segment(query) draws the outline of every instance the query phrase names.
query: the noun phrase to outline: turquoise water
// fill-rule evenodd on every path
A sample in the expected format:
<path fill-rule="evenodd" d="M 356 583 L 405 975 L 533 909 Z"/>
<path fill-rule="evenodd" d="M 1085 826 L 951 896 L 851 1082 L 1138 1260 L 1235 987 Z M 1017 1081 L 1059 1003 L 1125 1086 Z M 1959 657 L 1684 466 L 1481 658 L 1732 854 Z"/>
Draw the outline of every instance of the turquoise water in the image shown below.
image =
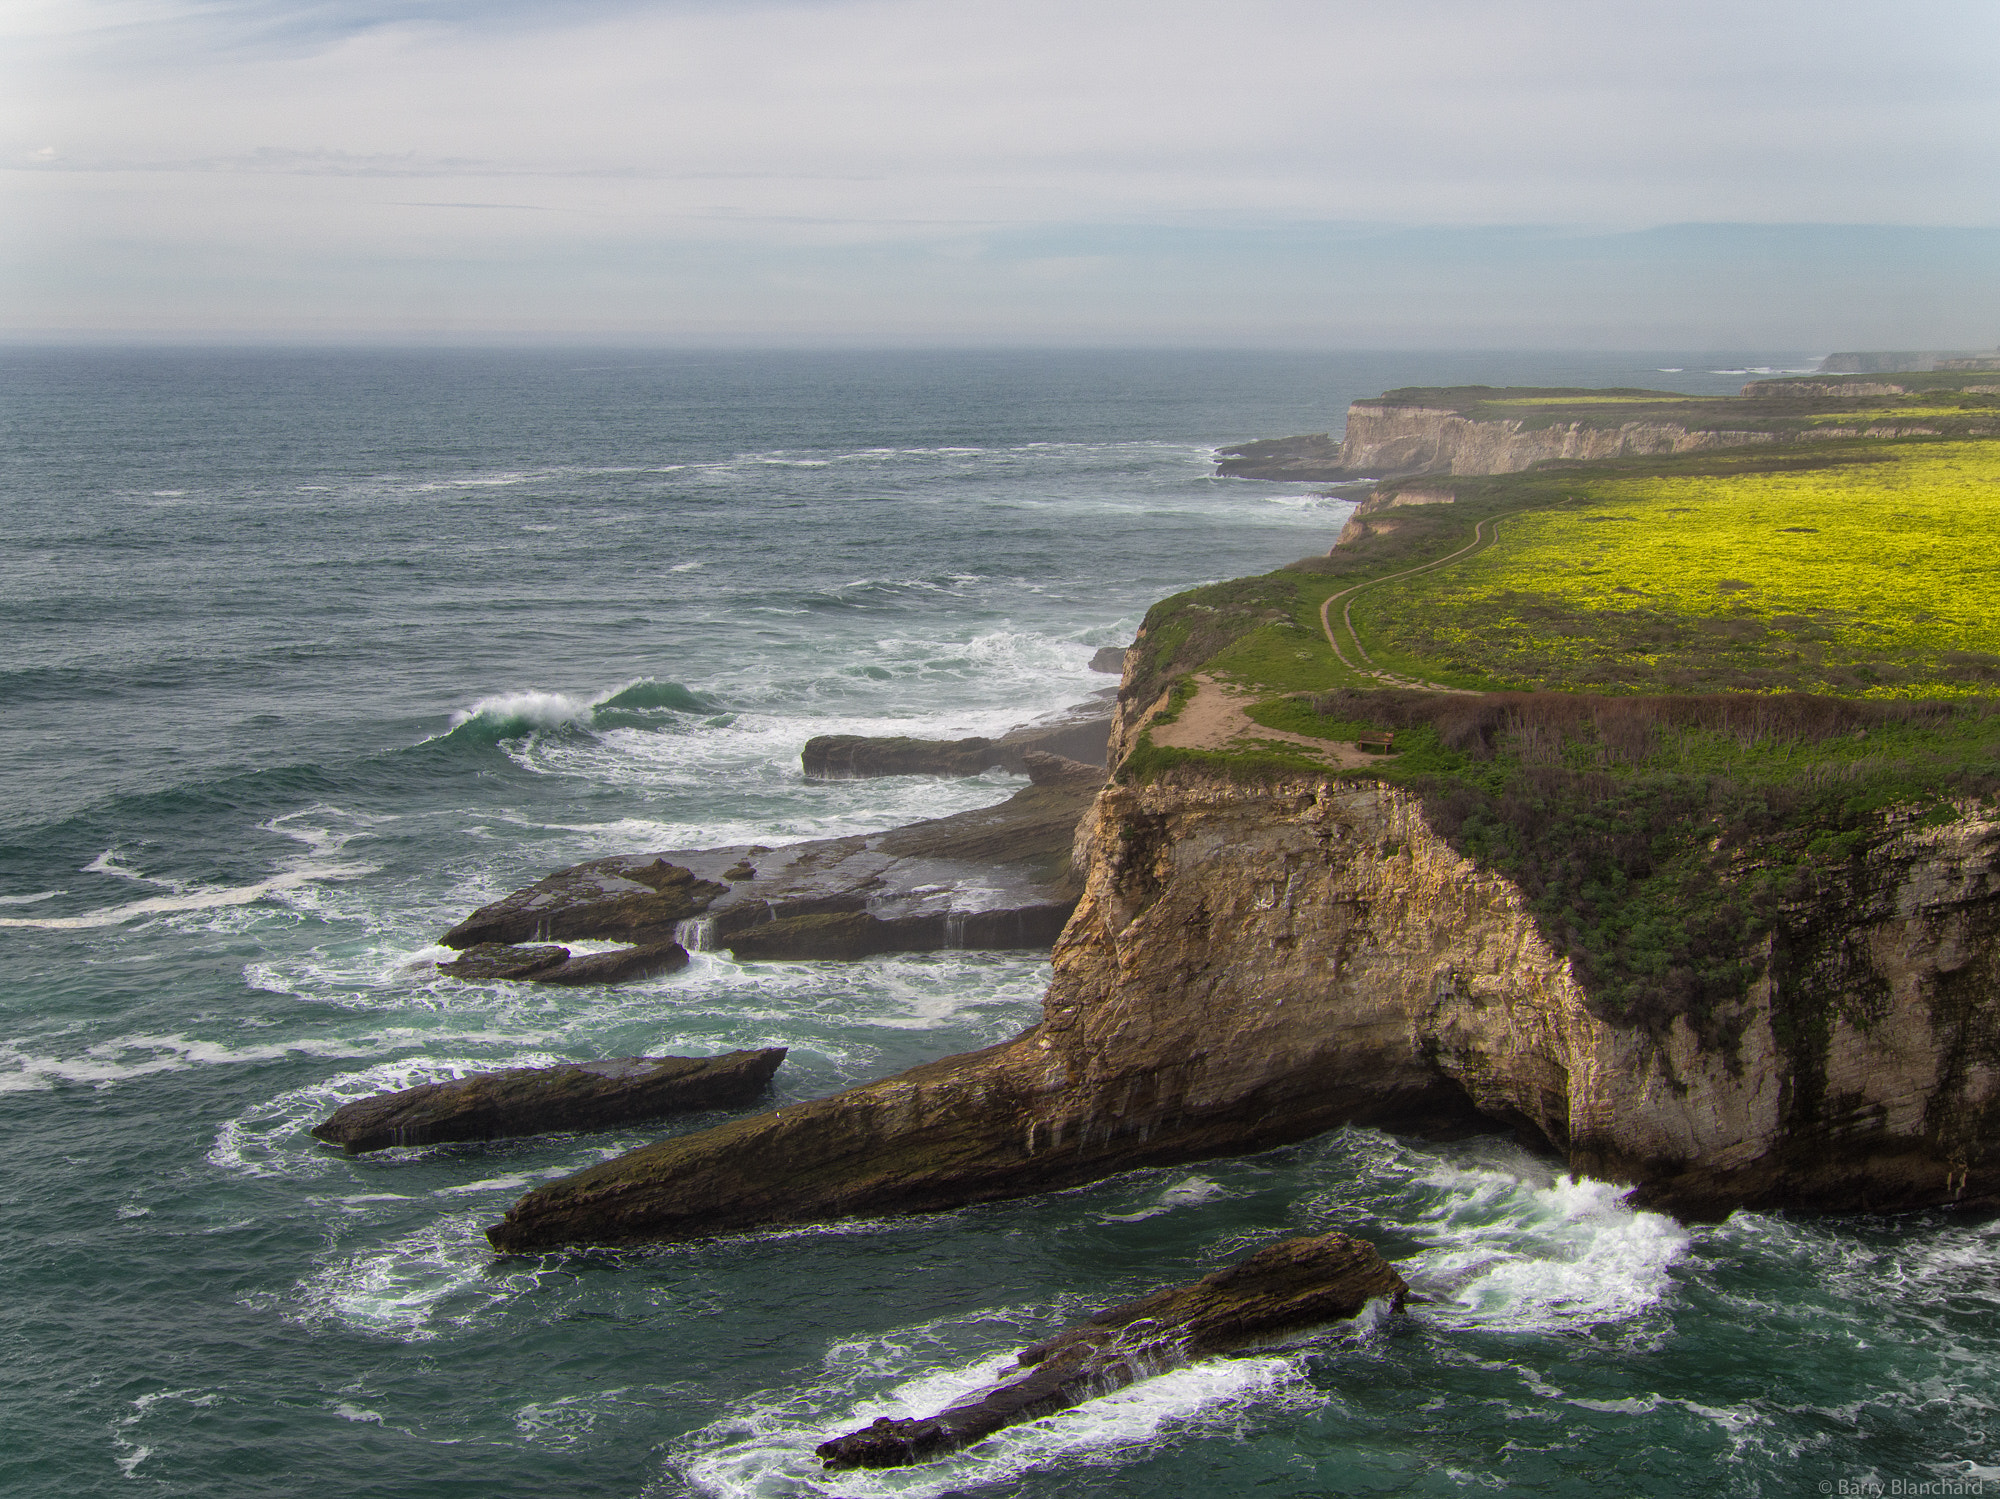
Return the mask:
<path fill-rule="evenodd" d="M 0 355 L 0 704 L 0 1140 L 0 1485 L 8 1494 L 649 1495 L 915 1494 L 1818 1493 L 1849 1483 L 1995 1482 L 2000 1229 L 1987 1219 L 1734 1220 L 1690 1231 L 1496 1138 L 1435 1147 L 1355 1130 L 1255 1159 L 1136 1174 L 1035 1202 L 638 1252 L 495 1260 L 479 1234 L 522 1191 L 665 1131 L 394 1151 L 349 1162 L 304 1133 L 340 1101 L 473 1068 L 616 1054 L 790 1046 L 775 1098 L 800 1099 L 1010 1035 L 1034 1017 L 1048 969 L 1031 953 L 742 967 L 705 953 L 683 974 L 596 992 L 440 980 L 434 936 L 474 906 L 564 863 L 611 852 L 847 833 L 1001 800 L 1011 780 L 804 783 L 797 750 L 813 732 L 989 733 L 1106 685 L 1085 663 L 1166 593 L 1325 549 L 1347 508 L 1297 488 L 1210 478 L 1215 444 L 1336 425 L 1347 399 L 1397 384 L 1508 381 L 1727 390 L 1780 356 L 727 355 L 16 351 Z M 875 1415 L 938 1405 L 1077 1312 L 1199 1274 L 1276 1236 L 1337 1225 L 1373 1238 L 1430 1301 L 1307 1347 L 1178 1372 L 921 1470 L 821 1478 L 810 1447 Z"/>

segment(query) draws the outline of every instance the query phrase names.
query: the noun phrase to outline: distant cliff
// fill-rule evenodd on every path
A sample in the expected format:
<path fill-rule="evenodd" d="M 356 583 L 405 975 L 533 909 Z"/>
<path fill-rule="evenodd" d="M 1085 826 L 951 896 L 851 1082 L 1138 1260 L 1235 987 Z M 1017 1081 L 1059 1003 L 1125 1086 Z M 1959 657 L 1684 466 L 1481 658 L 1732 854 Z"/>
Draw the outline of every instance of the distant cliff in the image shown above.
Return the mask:
<path fill-rule="evenodd" d="M 1431 474 L 1487 475 L 1517 472 L 1551 460 L 1596 461 L 1757 445 L 1865 437 L 1936 436 L 1984 437 L 2000 434 L 1991 383 L 1968 377 L 1997 360 L 1939 360 L 1925 372 L 1894 382 L 1833 376 L 1752 381 L 1731 398 L 1631 388 L 1600 391 L 1498 387 L 1404 388 L 1351 404 L 1340 443 L 1323 434 L 1260 440 L 1217 451 L 1219 475 L 1287 482 L 1326 482 Z"/>
<path fill-rule="evenodd" d="M 1358 403 L 1351 407 L 1339 457 L 1343 470 L 1353 474 L 1492 474 L 1517 472 L 1550 459 L 1599 460 L 1638 455 L 1671 454 L 1784 440 L 1767 432 L 1695 430 L 1667 421 L 1625 421 L 1613 425 L 1579 420 L 1531 428 L 1520 420 L 1474 420 L 1449 409 Z"/>

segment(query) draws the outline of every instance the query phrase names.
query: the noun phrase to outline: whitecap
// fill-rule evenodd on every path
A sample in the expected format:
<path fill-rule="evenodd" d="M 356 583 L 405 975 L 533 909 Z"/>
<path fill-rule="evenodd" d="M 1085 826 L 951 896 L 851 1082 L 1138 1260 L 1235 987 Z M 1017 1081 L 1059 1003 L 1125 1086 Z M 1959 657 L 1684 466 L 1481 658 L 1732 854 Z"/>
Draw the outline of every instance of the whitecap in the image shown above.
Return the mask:
<path fill-rule="evenodd" d="M 593 707 L 593 700 L 574 697 L 567 694 L 530 690 L 490 696 L 476 700 L 470 708 L 456 711 L 451 715 L 451 727 L 455 729 L 475 720 L 483 720 L 497 728 L 519 728 L 524 732 L 530 728 L 554 729 L 571 724 L 587 727 Z"/>
<path fill-rule="evenodd" d="M 152 897 L 121 905 L 65 917 L 0 917 L 0 927 L 31 928 L 50 930 L 83 930 L 115 926 L 146 917 L 217 910 L 243 906 L 323 880 L 352 879 L 376 872 L 376 865 L 330 864 L 286 871 L 247 885 L 188 887 L 175 894 Z"/>
<path fill-rule="evenodd" d="M 66 890 L 61 889 L 14 896 L 0 896 L 0 905 L 31 905 L 67 894 Z"/>
<path fill-rule="evenodd" d="M 1429 1179 L 1446 1194 L 1412 1226 L 1419 1235 L 1438 1242 L 1400 1267 L 1413 1286 L 1434 1299 L 1422 1314 L 1445 1325 L 1522 1332 L 1551 1332 L 1632 1319 L 1662 1301 L 1671 1286 L 1670 1270 L 1691 1243 L 1689 1232 L 1666 1215 L 1634 1209 L 1624 1200 L 1628 1187 L 1571 1176 L 1541 1183 L 1531 1171 L 1446 1168 Z"/>

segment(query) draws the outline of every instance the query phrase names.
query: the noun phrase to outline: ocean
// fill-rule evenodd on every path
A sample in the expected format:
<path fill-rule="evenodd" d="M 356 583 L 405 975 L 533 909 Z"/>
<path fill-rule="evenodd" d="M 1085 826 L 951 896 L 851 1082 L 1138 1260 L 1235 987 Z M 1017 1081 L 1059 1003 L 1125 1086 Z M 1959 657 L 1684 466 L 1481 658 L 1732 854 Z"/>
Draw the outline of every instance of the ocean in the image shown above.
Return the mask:
<path fill-rule="evenodd" d="M 1015 779 L 805 782 L 797 754 L 813 733 L 990 734 L 1111 685 L 1087 664 L 1169 593 L 1326 549 L 1348 509 L 1311 488 L 1213 478 L 1216 445 L 1339 427 L 1347 400 L 1405 383 L 1633 384 L 1720 393 L 1796 354 L 1396 355 L 10 349 L 0 359 L 0 1127 L 0 1489 L 10 1495 L 574 1496 L 1436 1494 L 1894 1493 L 1893 1484 L 2000 1484 L 2000 1222 L 1946 1214 L 1814 1219 L 1752 1213 L 1689 1229 L 1497 1137 L 1437 1145 L 1354 1129 L 1253 1158 L 1139 1173 L 1032 1201 L 651 1249 L 496 1259 L 480 1234 L 523 1190 L 709 1117 L 617 1132 L 340 1156 L 305 1131 L 343 1101 L 477 1068 L 784 1044 L 774 1101 L 800 1100 L 1010 1036 L 1037 1015 L 1046 954 L 951 952 L 856 962 L 741 965 L 705 952 L 677 975 L 595 991 L 442 979 L 436 936 L 476 906 L 560 866 L 602 854 L 852 833 L 1001 801 Z M 1304 1346 L 1177 1371 L 935 1464 L 891 1473 L 821 1475 L 811 1447 L 878 1415 L 934 1410 L 1082 1311 L 1193 1278 L 1276 1238 L 1336 1226 L 1373 1239 L 1428 1301 Z"/>

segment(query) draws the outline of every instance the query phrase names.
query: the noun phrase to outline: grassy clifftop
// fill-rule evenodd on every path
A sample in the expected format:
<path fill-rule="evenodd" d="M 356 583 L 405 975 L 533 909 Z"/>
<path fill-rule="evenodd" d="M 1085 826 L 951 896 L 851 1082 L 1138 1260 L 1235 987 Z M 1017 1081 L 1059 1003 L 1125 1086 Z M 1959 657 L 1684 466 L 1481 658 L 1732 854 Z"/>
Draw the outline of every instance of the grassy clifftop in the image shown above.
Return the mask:
<path fill-rule="evenodd" d="M 1333 554 L 1167 599 L 1148 614 L 1124 696 L 1128 713 L 1228 687 L 1248 726 L 1225 744 L 1171 749 L 1141 731 L 1120 774 L 1141 780 L 1195 768 L 1249 779 L 1304 770 L 1391 780 L 1418 792 L 1434 825 L 1461 850 L 1515 878 L 1606 1017 L 1657 1028 L 1683 1016 L 1710 1043 L 1723 1044 L 1763 939 L 1788 910 L 1857 878 L 1885 828 L 1954 818 L 2000 789 L 2000 441 L 1915 435 L 1543 467 L 1510 476 L 1424 478 L 1380 486 Z M 1396 752 L 1364 766 L 1316 750 L 1393 729 Z"/>

